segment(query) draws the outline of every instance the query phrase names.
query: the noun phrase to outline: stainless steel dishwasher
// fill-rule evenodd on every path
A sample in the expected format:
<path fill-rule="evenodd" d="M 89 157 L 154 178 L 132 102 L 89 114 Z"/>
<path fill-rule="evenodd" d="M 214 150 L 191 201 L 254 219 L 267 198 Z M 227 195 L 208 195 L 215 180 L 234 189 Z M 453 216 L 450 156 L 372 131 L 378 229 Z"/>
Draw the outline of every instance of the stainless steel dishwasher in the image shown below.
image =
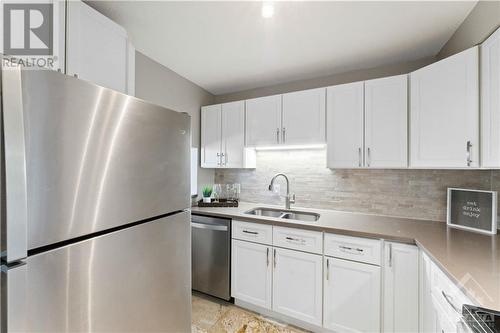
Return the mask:
<path fill-rule="evenodd" d="M 231 234 L 230 230 L 231 224 L 231 219 L 217 218 L 198 215 L 192 215 L 191 221 L 192 235 L 192 289 L 198 291 L 226 300 L 231 299 L 230 288 L 230 254 Z"/>

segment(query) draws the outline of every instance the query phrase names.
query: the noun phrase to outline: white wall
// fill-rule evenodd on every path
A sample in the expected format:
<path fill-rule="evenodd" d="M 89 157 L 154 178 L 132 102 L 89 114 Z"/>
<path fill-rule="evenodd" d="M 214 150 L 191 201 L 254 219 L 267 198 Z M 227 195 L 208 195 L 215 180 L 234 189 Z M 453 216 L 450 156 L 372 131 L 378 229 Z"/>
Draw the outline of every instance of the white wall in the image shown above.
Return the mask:
<path fill-rule="evenodd" d="M 136 52 L 136 62 L 135 85 L 136 97 L 140 98 L 179 112 L 186 112 L 191 115 L 192 135 L 192 146 L 199 148 L 200 142 L 200 110 L 201 106 L 214 103 L 214 96 L 195 84 L 155 61 L 140 52 Z M 198 187 L 200 195 L 203 184 L 213 184 L 214 178 L 214 169 L 202 169 L 198 166 Z"/>

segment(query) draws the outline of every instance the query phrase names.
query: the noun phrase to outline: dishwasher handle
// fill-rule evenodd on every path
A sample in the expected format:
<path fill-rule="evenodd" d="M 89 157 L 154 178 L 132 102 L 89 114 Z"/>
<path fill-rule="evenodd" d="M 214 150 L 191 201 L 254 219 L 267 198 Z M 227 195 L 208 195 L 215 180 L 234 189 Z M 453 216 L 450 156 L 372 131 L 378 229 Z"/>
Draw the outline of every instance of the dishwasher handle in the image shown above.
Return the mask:
<path fill-rule="evenodd" d="M 223 225 L 219 225 L 207 224 L 201 223 L 191 222 L 191 227 L 200 229 L 204 229 L 216 231 L 228 231 L 228 227 Z"/>

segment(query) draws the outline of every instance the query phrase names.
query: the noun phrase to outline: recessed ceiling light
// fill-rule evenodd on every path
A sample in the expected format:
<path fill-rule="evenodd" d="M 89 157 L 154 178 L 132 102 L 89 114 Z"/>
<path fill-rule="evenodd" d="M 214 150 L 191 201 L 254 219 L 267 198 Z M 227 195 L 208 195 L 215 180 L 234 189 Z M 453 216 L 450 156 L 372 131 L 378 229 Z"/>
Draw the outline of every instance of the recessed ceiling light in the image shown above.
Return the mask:
<path fill-rule="evenodd" d="M 262 17 L 265 18 L 269 18 L 273 17 L 274 13 L 274 7 L 272 2 L 263 2 L 262 9 Z"/>

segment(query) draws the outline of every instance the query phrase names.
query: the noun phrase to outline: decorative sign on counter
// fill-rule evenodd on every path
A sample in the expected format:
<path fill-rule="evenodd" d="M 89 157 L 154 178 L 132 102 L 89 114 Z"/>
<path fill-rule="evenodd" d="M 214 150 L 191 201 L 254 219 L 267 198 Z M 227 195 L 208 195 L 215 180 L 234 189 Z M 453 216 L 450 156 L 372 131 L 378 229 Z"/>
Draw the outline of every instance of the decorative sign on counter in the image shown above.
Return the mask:
<path fill-rule="evenodd" d="M 487 191 L 464 189 L 448 188 L 447 203 L 447 225 L 451 227 L 488 234 L 497 234 L 497 191 Z"/>

